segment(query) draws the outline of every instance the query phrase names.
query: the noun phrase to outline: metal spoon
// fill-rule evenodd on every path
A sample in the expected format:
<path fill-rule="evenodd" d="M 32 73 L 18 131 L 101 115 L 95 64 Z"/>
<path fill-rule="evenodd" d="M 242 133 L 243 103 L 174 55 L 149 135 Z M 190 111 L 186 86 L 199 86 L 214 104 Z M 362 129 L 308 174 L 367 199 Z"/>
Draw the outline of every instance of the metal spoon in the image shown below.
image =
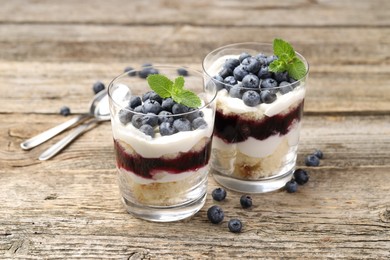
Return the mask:
<path fill-rule="evenodd" d="M 101 100 L 107 97 L 107 92 L 108 91 L 104 90 L 95 95 L 94 99 L 91 102 L 89 106 L 89 113 L 82 114 L 63 123 L 31 138 L 25 141 L 20 144 L 21 148 L 25 150 L 29 150 L 43 143 L 57 135 L 67 129 L 85 120 L 94 116 L 95 114 L 95 110 Z M 107 106 L 108 108 L 108 103 Z"/>
<path fill-rule="evenodd" d="M 39 156 L 39 160 L 47 160 L 51 158 L 60 152 L 64 148 L 79 136 L 85 132 L 91 129 L 99 123 L 103 121 L 108 121 L 110 118 L 109 104 L 108 99 L 108 95 L 104 95 L 100 100 L 100 102 L 96 102 L 95 106 L 91 106 L 91 112 L 93 111 L 94 118 L 87 122 L 80 125 L 73 130 L 65 137 L 45 151 Z"/>

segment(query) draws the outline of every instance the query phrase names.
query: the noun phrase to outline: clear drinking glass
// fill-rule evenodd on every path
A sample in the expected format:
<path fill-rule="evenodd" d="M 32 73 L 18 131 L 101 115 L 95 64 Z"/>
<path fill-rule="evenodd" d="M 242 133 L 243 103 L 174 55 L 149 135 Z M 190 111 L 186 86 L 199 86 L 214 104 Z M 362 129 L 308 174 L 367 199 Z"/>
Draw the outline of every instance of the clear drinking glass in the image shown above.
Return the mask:
<path fill-rule="evenodd" d="M 207 55 L 203 62 L 203 70 L 206 75 L 213 78 L 218 88 L 215 129 L 213 139 L 211 165 L 213 176 L 217 182 L 226 187 L 241 192 L 258 193 L 271 191 L 281 188 L 291 178 L 296 165 L 297 152 L 306 87 L 306 82 L 308 77 L 309 65 L 302 55 L 296 53 L 297 57 L 303 61 L 307 71 L 304 77 L 295 80 L 291 79 L 282 79 L 289 81 L 280 86 L 268 88 L 269 93 L 276 94 L 276 98 L 273 102 L 261 103 L 255 106 L 246 106 L 240 97 L 244 93 L 253 88 L 243 88 L 239 81 L 235 86 L 215 76 L 221 72 L 226 59 L 237 59 L 241 53 L 247 53 L 260 59 L 266 55 L 271 57 L 273 53 L 272 44 L 250 43 L 239 43 L 218 48 Z M 259 86 L 268 75 L 262 72 L 255 75 L 261 75 Z M 259 88 L 254 91 L 260 94 L 266 89 Z M 225 76 L 232 73 L 225 71 Z"/>
<path fill-rule="evenodd" d="M 156 111 L 172 111 L 172 104 L 162 102 L 157 96 L 151 95 L 148 100 L 144 95 L 151 90 L 145 77 L 149 73 L 158 73 L 165 76 L 174 81 L 178 74 L 180 67 L 170 66 L 154 66 L 152 67 L 145 67 L 129 71 L 115 78 L 109 85 L 108 90 L 110 105 L 111 119 L 118 180 L 122 200 L 127 211 L 137 217 L 148 220 L 162 222 L 179 220 L 193 215 L 204 205 L 207 189 L 207 182 L 216 104 L 216 85 L 201 72 L 187 68 L 188 75 L 184 77 L 184 87 L 196 93 L 203 103 L 200 108 L 183 111 L 179 114 L 144 114 L 146 103 L 160 104 L 156 106 L 162 106 Z M 188 121 L 191 127 L 185 130 L 175 130 L 175 120 Z M 143 98 L 142 105 L 138 106 L 136 97 Z M 144 123 L 152 126 L 152 133 L 148 132 L 151 127 L 142 128 Z"/>

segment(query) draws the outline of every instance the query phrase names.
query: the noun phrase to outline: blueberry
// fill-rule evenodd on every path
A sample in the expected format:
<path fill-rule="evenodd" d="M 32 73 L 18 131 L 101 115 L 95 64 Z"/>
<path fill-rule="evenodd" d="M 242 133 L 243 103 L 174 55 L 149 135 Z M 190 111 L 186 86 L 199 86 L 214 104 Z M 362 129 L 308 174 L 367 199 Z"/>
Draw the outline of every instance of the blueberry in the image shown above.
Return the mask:
<path fill-rule="evenodd" d="M 261 83 L 261 88 L 268 89 L 276 88 L 278 85 L 277 81 L 275 79 L 271 78 L 268 78 L 264 79 Z"/>
<path fill-rule="evenodd" d="M 212 191 L 212 198 L 216 201 L 221 201 L 225 199 L 227 194 L 226 190 L 223 188 L 217 188 Z"/>
<path fill-rule="evenodd" d="M 159 112 L 158 117 L 158 121 L 161 125 L 162 122 L 166 122 L 173 123 L 174 119 L 172 116 L 172 113 L 168 111 L 162 110 L 164 111 Z"/>
<path fill-rule="evenodd" d="M 172 135 L 172 134 L 176 133 L 176 130 L 175 129 L 170 122 L 162 122 L 159 127 L 159 131 L 162 136 Z"/>
<path fill-rule="evenodd" d="M 226 60 L 223 66 L 225 68 L 227 68 L 233 71 L 235 67 L 239 66 L 240 65 L 240 61 L 238 59 L 230 58 Z"/>
<path fill-rule="evenodd" d="M 172 98 L 167 98 L 163 100 L 161 105 L 162 109 L 170 112 L 172 111 L 172 108 L 175 103 Z"/>
<path fill-rule="evenodd" d="M 153 68 L 152 68 L 147 67 L 138 72 L 140 78 L 146 78 L 150 75 L 155 74 L 159 74 L 159 71 L 157 69 Z"/>
<path fill-rule="evenodd" d="M 230 87 L 238 83 L 237 82 L 237 81 L 234 76 L 229 76 L 224 79 L 224 83 L 230 85 Z M 226 89 L 226 86 L 225 87 Z"/>
<path fill-rule="evenodd" d="M 274 55 L 271 55 L 267 57 L 267 65 L 268 65 L 273 62 L 273 61 L 278 59 L 278 57 Z"/>
<path fill-rule="evenodd" d="M 317 148 L 313 154 L 320 159 L 324 158 L 323 157 L 323 152 L 320 150 L 318 149 Z"/>
<path fill-rule="evenodd" d="M 296 182 L 300 185 L 302 185 L 308 182 L 309 178 L 309 176 L 307 172 L 305 170 L 301 169 L 296 169 L 294 172 L 294 178 Z"/>
<path fill-rule="evenodd" d="M 231 219 L 230 221 L 229 219 L 228 225 L 229 231 L 235 233 L 240 233 L 242 229 L 242 222 L 238 219 Z"/>
<path fill-rule="evenodd" d="M 229 95 L 234 98 L 238 98 L 241 99 L 243 94 L 242 95 L 243 90 L 241 86 L 242 85 L 237 84 L 237 85 L 232 86 L 230 90 L 229 91 Z"/>
<path fill-rule="evenodd" d="M 279 83 L 279 88 L 280 86 L 279 90 L 281 94 L 285 94 L 293 90 L 293 89 L 292 85 L 288 82 L 287 81 L 283 81 Z"/>
<path fill-rule="evenodd" d="M 185 131 L 190 131 L 191 129 L 191 124 L 189 120 L 185 118 L 181 118 L 174 120 L 173 125 L 173 126 L 176 130 L 180 132 Z"/>
<path fill-rule="evenodd" d="M 320 160 L 317 156 L 313 155 L 310 155 L 305 158 L 305 165 L 308 166 L 312 166 L 314 167 L 319 166 L 320 162 Z"/>
<path fill-rule="evenodd" d="M 194 130 L 199 129 L 203 129 L 207 127 L 207 122 L 201 117 L 197 117 L 199 118 L 194 119 L 191 124 L 192 125 L 192 129 Z"/>
<path fill-rule="evenodd" d="M 153 127 L 147 124 L 145 124 L 143 125 L 138 129 L 141 131 L 145 134 L 150 136 L 153 137 L 154 137 L 154 133 L 155 135 Z"/>
<path fill-rule="evenodd" d="M 225 78 L 232 75 L 232 73 L 233 73 L 231 69 L 227 68 L 223 68 L 219 73 L 219 75 L 223 78 Z"/>
<path fill-rule="evenodd" d="M 150 95 L 155 91 L 149 91 L 145 93 L 142 95 L 142 101 L 147 101 L 145 100 L 149 99 Z"/>
<path fill-rule="evenodd" d="M 270 104 L 274 102 L 277 98 L 277 95 L 271 91 L 267 90 L 262 90 L 264 91 L 261 91 L 260 95 L 260 99 L 262 103 Z"/>
<path fill-rule="evenodd" d="M 70 115 L 71 112 L 69 107 L 65 106 L 64 106 L 60 108 L 60 114 L 64 116 L 66 116 Z"/>
<path fill-rule="evenodd" d="M 96 94 L 105 89 L 105 87 L 104 83 L 100 82 L 102 81 L 98 81 L 94 83 L 92 89 L 93 87 L 93 92 Z"/>
<path fill-rule="evenodd" d="M 261 65 L 266 65 L 267 63 L 267 56 L 265 54 L 261 53 L 260 53 L 258 54 L 254 57 L 254 58 L 258 60 L 259 61 Z"/>
<path fill-rule="evenodd" d="M 135 116 L 134 114 L 131 121 L 133 126 L 138 129 L 142 126 L 143 122 L 142 123 L 143 117 L 143 115 L 139 115 L 135 114 Z"/>
<path fill-rule="evenodd" d="M 247 74 L 242 80 L 242 87 L 247 88 L 259 88 L 259 78 L 255 75 L 251 74 Z"/>
<path fill-rule="evenodd" d="M 207 212 L 207 216 L 211 223 L 216 224 L 217 224 L 223 221 L 224 217 L 224 213 L 221 207 L 215 205 L 211 207 L 210 207 Z"/>
<path fill-rule="evenodd" d="M 162 99 L 156 92 L 152 91 L 149 95 L 149 99 L 152 100 L 154 100 L 161 104 L 163 100 Z"/>
<path fill-rule="evenodd" d="M 185 113 L 189 111 L 189 108 L 187 106 L 177 103 L 173 105 L 172 109 L 172 113 L 174 114 L 178 114 Z"/>
<path fill-rule="evenodd" d="M 133 111 L 137 113 L 143 113 L 143 107 L 144 106 L 140 105 L 136 107 L 135 107 Z"/>
<path fill-rule="evenodd" d="M 193 112 L 188 114 L 187 116 L 186 114 L 186 118 L 191 122 L 192 122 L 196 119 L 200 117 L 204 117 L 202 116 L 204 115 L 202 111 L 193 111 Z"/>
<path fill-rule="evenodd" d="M 241 63 L 248 72 L 256 74 L 259 70 L 261 66 L 261 63 L 256 59 L 252 57 L 247 57 L 249 58 L 244 59 L 242 63 Z"/>
<path fill-rule="evenodd" d="M 183 68 L 181 68 L 177 69 L 177 71 L 178 75 L 183 76 L 188 76 L 188 70 L 187 70 Z"/>
<path fill-rule="evenodd" d="M 264 65 L 259 69 L 259 73 L 258 71 L 257 76 L 260 78 L 258 79 L 263 79 L 270 78 L 272 76 L 272 72 L 269 71 L 269 67 L 265 65 Z"/>
<path fill-rule="evenodd" d="M 245 208 L 250 208 L 252 205 L 252 199 L 250 195 L 242 195 L 240 198 L 240 203 L 242 207 L 242 208 L 247 209 Z"/>
<path fill-rule="evenodd" d="M 245 76 L 249 74 L 249 72 L 244 69 L 246 68 L 242 65 L 240 65 L 236 67 L 233 72 L 233 76 L 235 77 L 237 81 L 242 81 L 242 80 Z"/>
<path fill-rule="evenodd" d="M 298 186 L 297 182 L 293 179 L 292 179 L 285 184 L 285 188 L 288 193 L 293 193 L 297 191 L 298 187 Z"/>
<path fill-rule="evenodd" d="M 251 57 L 251 55 L 245 52 L 244 52 L 240 54 L 238 60 L 239 58 L 239 60 L 242 64 L 243 60 L 244 60 L 249 57 Z"/>
<path fill-rule="evenodd" d="M 219 75 L 217 75 L 213 77 L 213 80 L 216 86 L 217 90 L 218 91 L 222 89 L 224 89 L 224 82 L 223 84 L 224 79 Z"/>
<path fill-rule="evenodd" d="M 142 105 L 142 101 L 140 97 L 138 96 L 132 96 L 130 97 L 129 106 L 131 108 L 136 108 L 138 106 Z"/>
<path fill-rule="evenodd" d="M 124 71 L 124 72 L 128 74 L 128 76 L 136 76 L 137 72 L 135 71 L 133 67 L 129 66 L 125 68 Z"/>
<path fill-rule="evenodd" d="M 146 113 L 151 113 L 158 114 L 162 109 L 160 103 L 154 100 L 151 100 L 149 99 L 145 101 L 143 105 L 143 111 L 146 115 Z"/>
<path fill-rule="evenodd" d="M 289 81 L 291 84 L 293 88 L 298 87 L 300 85 L 300 81 L 298 81 L 295 79 L 291 77 L 290 76 Z"/>
<path fill-rule="evenodd" d="M 129 110 L 125 109 L 121 109 L 118 113 L 118 116 L 121 123 L 125 125 L 130 122 L 131 122 L 133 115 L 133 113 Z"/>
<path fill-rule="evenodd" d="M 260 104 L 260 95 L 256 91 L 250 90 L 244 93 L 242 97 L 243 102 L 248 106 L 253 107 L 259 104 Z"/>
<path fill-rule="evenodd" d="M 288 73 L 287 71 L 283 72 L 278 72 L 274 73 L 274 79 L 279 83 L 283 81 L 287 81 L 289 80 Z"/>
<path fill-rule="evenodd" d="M 142 125 L 147 124 L 153 127 L 157 125 L 158 123 L 158 118 L 155 114 L 151 113 L 147 113 L 146 115 L 142 117 Z"/>

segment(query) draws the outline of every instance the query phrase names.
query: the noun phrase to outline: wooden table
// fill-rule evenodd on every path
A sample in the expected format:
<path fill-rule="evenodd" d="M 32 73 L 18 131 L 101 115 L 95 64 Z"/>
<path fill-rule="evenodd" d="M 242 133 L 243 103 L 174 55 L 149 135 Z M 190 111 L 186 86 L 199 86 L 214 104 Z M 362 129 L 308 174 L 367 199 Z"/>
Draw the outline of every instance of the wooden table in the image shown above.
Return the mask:
<path fill-rule="evenodd" d="M 365 1 L 347 0 L 212 1 L 208 0 L 186 1 L 128 1 L 122 0 L 104 1 L 14 0 L 1 2 L 0 22 L 0 258 L 9 259 L 87 259 L 91 258 L 114 259 L 167 259 L 307 258 L 390 259 L 390 0 Z M 206 211 L 214 202 L 210 195 L 203 209 L 191 219 L 174 223 L 152 223 L 137 219 L 126 213 L 120 202 L 116 179 L 111 126 L 107 122 L 85 134 L 52 160 L 41 162 L 36 157 L 48 147 L 66 135 L 65 133 L 30 151 L 21 151 L 20 142 L 68 119 L 58 114 L 60 107 L 67 104 L 74 115 L 86 112 L 88 103 L 92 96 L 92 84 L 99 79 L 107 84 L 128 65 L 136 66 L 146 62 L 180 64 L 200 69 L 203 57 L 214 48 L 231 43 L 248 41 L 271 42 L 277 36 L 291 42 L 310 62 L 311 68 L 297 167 L 303 167 L 310 172 L 310 182 L 293 194 L 280 191 L 253 196 L 254 207 L 244 211 L 239 204 L 239 193 L 229 191 L 227 200 L 219 204 L 225 209 L 226 218 L 221 225 L 213 225 L 207 220 Z M 326 154 L 319 168 L 305 168 L 303 161 L 317 147 Z M 243 233 L 235 234 L 227 230 L 227 219 L 239 217 L 244 223 Z M 210 177 L 208 194 L 218 185 Z"/>

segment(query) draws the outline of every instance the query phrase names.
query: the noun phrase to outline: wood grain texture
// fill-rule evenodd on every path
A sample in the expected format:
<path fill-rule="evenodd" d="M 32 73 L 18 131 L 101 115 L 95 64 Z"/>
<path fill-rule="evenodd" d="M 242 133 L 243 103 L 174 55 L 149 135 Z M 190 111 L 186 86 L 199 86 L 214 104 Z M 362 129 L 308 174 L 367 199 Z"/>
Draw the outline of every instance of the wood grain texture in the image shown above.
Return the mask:
<path fill-rule="evenodd" d="M 188 0 L 127 1 L 123 0 L 104 1 L 15 0 L 1 1 L 0 20 L 0 259 L 286 259 L 390 259 L 390 89 L 390 1 L 282 0 L 224 1 Z M 209 194 L 218 185 L 210 176 L 206 206 L 192 218 L 174 223 L 152 223 L 137 219 L 126 213 L 119 200 L 110 123 L 106 122 L 83 135 L 52 160 L 41 162 L 36 157 L 48 147 L 66 135 L 66 132 L 27 153 L 18 147 L 22 141 L 68 119 L 57 114 L 61 106 L 68 105 L 74 115 L 86 112 L 88 103 L 92 96 L 92 84 L 99 79 L 107 84 L 128 65 L 138 66 L 146 62 L 185 65 L 201 70 L 202 59 L 209 51 L 226 44 L 249 41 L 268 42 L 275 37 L 287 39 L 310 62 L 310 72 L 297 165 L 310 171 L 310 181 L 293 194 L 280 191 L 253 196 L 254 206 L 248 210 L 241 209 L 239 202 L 240 194 L 229 190 L 227 200 L 219 203 L 225 211 L 225 220 L 219 225 L 210 224 L 206 216 L 207 208 L 216 203 Z M 304 158 L 316 148 L 322 149 L 326 155 L 317 169 L 304 167 Z M 242 234 L 229 233 L 226 221 L 237 217 L 244 222 Z"/>

